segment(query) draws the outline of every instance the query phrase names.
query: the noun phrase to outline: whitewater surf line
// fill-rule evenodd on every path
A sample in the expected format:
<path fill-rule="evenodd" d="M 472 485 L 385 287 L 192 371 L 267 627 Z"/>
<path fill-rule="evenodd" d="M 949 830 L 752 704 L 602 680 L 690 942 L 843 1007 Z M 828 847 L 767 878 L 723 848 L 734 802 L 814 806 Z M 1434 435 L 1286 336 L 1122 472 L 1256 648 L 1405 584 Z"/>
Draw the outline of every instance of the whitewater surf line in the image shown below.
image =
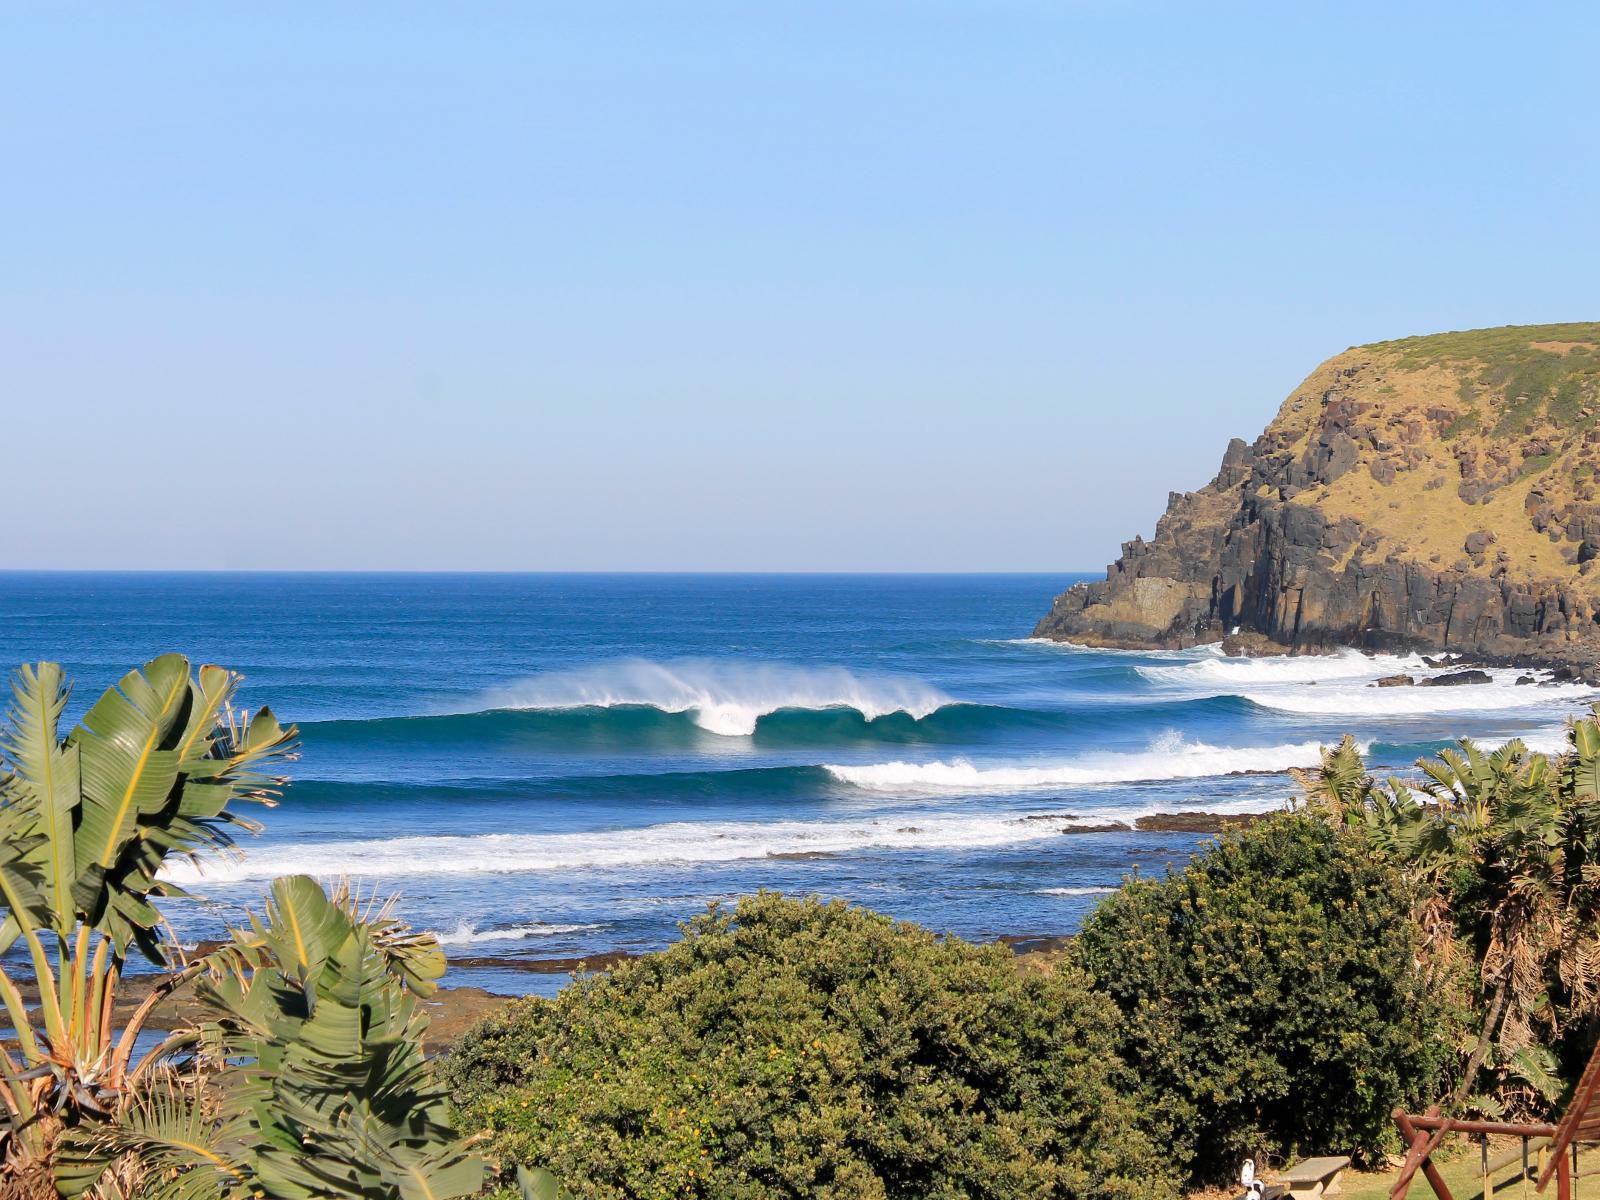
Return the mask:
<path fill-rule="evenodd" d="M 227 883 L 301 873 L 321 877 L 395 878 L 707 864 L 754 859 L 798 859 L 876 850 L 956 850 L 995 847 L 1052 839 L 1079 826 L 1114 822 L 1130 826 L 1140 818 L 1157 815 L 1163 807 L 1117 808 L 1100 806 L 1077 813 L 912 816 L 892 814 L 852 821 L 674 822 L 627 829 L 581 833 L 444 835 L 319 841 L 256 847 L 248 856 L 167 862 L 160 878 L 184 885 Z M 1281 803 L 1281 797 L 1257 798 L 1207 805 L 1214 814 L 1267 812 Z"/>
<path fill-rule="evenodd" d="M 1091 755 L 1067 763 L 1041 764 L 978 765 L 966 759 L 917 763 L 900 761 L 863 765 L 827 764 L 824 769 L 835 778 L 860 788 L 878 791 L 1016 790 L 1043 787 L 1067 787 L 1168 780 L 1199 779 L 1232 775 L 1284 773 L 1292 768 L 1317 765 L 1323 743 L 1314 741 L 1263 747 L 1223 747 L 1187 741 L 1171 733 L 1140 753 Z"/>
<path fill-rule="evenodd" d="M 1371 656 L 1355 650 L 1345 650 L 1335 654 L 1241 658 L 1211 656 L 1179 666 L 1137 666 L 1137 674 L 1154 683 L 1211 689 L 1218 687 L 1247 687 L 1268 684 L 1320 683 L 1325 681 L 1376 678 L 1403 673 L 1427 673 L 1431 671 L 1419 656 Z"/>
<path fill-rule="evenodd" d="M 515 941 L 599 931 L 607 927 L 599 923 L 574 923 L 560 924 L 532 923 L 498 928 L 480 929 L 473 923 L 462 920 L 450 931 L 434 931 L 430 933 L 441 946 L 463 946 L 494 942 Z"/>
<path fill-rule="evenodd" d="M 1439 714 L 1480 715 L 1515 710 L 1546 709 L 1568 713 L 1597 695 L 1593 689 L 1581 684 L 1563 684 L 1549 687 L 1515 684 L 1516 670 L 1492 672 L 1493 683 L 1435 687 L 1408 686 L 1379 688 L 1366 685 L 1245 691 L 1241 698 L 1260 707 L 1284 713 L 1315 716 L 1394 717 L 1423 716 Z"/>

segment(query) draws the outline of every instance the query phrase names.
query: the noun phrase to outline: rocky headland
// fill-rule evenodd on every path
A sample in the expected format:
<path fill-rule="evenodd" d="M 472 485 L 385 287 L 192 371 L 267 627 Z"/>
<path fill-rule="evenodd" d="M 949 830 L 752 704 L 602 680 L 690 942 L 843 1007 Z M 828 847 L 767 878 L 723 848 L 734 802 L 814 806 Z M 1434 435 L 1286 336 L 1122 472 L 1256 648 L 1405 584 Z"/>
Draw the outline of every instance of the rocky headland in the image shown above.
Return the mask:
<path fill-rule="evenodd" d="M 1600 466 L 1600 323 L 1500 328 L 1411 338 L 1353 348 L 1322 363 L 1289 397 L 1255 443 L 1230 441 L 1215 479 L 1195 492 L 1173 493 L 1152 539 L 1128 541 L 1104 580 L 1077 585 L 1061 595 L 1034 632 L 1039 637 L 1104 647 L 1177 648 L 1222 640 L 1236 653 L 1322 652 L 1341 645 L 1388 651 L 1453 652 L 1484 664 L 1532 663 L 1600 684 L 1600 508 L 1595 475 Z"/>

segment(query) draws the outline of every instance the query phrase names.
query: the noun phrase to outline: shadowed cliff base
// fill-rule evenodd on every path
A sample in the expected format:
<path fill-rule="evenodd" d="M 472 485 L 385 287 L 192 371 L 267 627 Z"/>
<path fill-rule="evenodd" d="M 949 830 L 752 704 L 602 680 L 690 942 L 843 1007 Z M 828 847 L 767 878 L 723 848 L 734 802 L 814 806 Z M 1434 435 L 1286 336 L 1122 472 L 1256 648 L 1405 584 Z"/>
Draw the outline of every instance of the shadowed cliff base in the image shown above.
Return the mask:
<path fill-rule="evenodd" d="M 1098 647 L 1173 649 L 1231 638 L 1238 653 L 1314 653 L 1345 645 L 1370 649 L 1452 651 L 1485 661 L 1569 666 L 1586 682 L 1600 685 L 1600 511 L 1594 479 L 1600 464 L 1600 323 L 1498 328 L 1358 346 L 1323 363 L 1290 396 L 1256 442 L 1230 441 L 1215 480 L 1193 493 L 1173 493 L 1152 539 L 1129 541 L 1103 581 L 1077 585 L 1058 597 L 1034 636 Z"/>

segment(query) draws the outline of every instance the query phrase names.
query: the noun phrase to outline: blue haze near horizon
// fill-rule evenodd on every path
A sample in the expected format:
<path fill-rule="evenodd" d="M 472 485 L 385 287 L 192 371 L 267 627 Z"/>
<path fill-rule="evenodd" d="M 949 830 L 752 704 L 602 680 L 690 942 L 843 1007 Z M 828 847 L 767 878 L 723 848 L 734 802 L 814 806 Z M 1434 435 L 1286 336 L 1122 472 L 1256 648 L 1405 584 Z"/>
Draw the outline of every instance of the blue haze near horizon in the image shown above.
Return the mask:
<path fill-rule="evenodd" d="M 266 828 L 242 841 L 243 859 L 174 869 L 199 902 L 164 904 L 186 942 L 214 936 L 260 901 L 271 877 L 299 871 L 400 895 L 403 917 L 443 936 L 455 983 L 549 992 L 565 975 L 522 970 L 530 961 L 659 948 L 705 906 L 764 888 L 839 897 L 970 939 L 1067 934 L 1130 868 L 1158 872 L 1190 855 L 1200 835 L 1134 831 L 1125 825 L 1153 812 L 1264 812 L 1291 794 L 1287 768 L 1315 763 L 1318 745 L 1354 732 L 1377 771 L 1399 770 L 1460 734 L 1559 748 L 1562 722 L 1594 696 L 1590 688 L 1517 686 L 1514 671 L 1496 670 L 1490 686 L 1372 689 L 1372 680 L 1398 670 L 1429 674 L 1420 661 L 1359 656 L 1230 661 L 1211 648 L 1165 653 L 1085 651 L 1025 639 L 1067 576 L 0 573 L 0 661 L 61 660 L 75 683 L 69 722 L 129 668 L 167 649 L 244 672 L 241 698 L 300 726 L 304 752 L 279 808 L 245 812 Z"/>
<path fill-rule="evenodd" d="M 1349 344 L 1443 329 L 1598 317 L 1595 5 L 1193 5 L 1038 3 L 617 4 L 9 6 L 0 15 L 0 250 L 0 430 L 7 447 L 0 566 L 45 567 L 942 570 L 1095 569 L 1153 523 L 1169 490 L 1204 483 L 1231 435 L 1254 436 L 1306 371 Z"/>

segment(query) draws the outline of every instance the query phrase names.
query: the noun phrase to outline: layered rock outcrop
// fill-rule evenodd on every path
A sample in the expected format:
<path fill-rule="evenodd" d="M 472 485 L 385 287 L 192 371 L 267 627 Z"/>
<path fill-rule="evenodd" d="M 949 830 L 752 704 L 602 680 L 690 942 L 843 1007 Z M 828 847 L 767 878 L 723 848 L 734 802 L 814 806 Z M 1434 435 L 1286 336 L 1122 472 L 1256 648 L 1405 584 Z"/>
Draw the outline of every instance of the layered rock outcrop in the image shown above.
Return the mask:
<path fill-rule="evenodd" d="M 1455 650 L 1479 656 L 1590 664 L 1600 658 L 1600 516 L 1595 479 L 1600 463 L 1600 324 L 1496 328 L 1352 348 L 1323 364 L 1298 387 L 1255 443 L 1230 442 L 1216 478 L 1195 493 L 1173 493 L 1152 539 L 1134 538 L 1101 581 L 1078 585 L 1058 597 L 1034 635 L 1100 646 L 1176 648 L 1243 634 L 1262 650 L 1303 651 L 1346 645 L 1383 649 Z"/>

